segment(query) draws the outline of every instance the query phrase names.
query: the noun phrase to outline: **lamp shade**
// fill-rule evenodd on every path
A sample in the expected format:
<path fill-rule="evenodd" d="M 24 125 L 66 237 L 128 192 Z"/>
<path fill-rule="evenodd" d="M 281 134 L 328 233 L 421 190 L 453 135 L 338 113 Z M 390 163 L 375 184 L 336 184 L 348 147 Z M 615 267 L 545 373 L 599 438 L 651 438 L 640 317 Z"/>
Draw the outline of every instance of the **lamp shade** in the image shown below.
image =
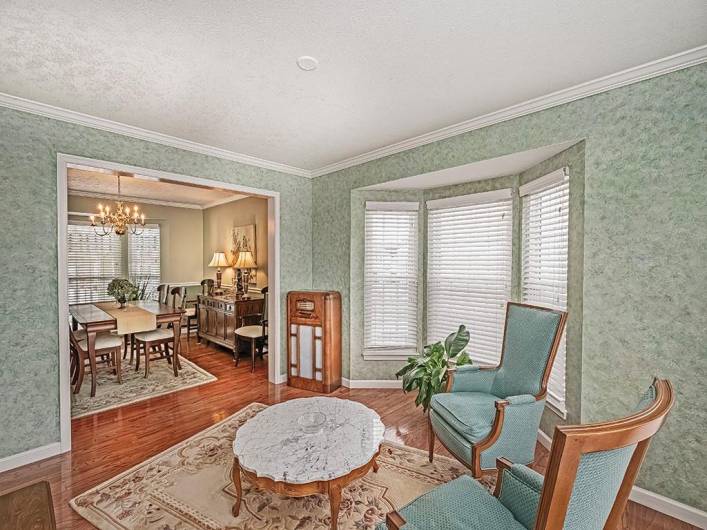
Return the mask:
<path fill-rule="evenodd" d="M 227 267 L 230 265 L 224 253 L 222 252 L 215 252 L 208 266 L 211 267 Z"/>
<path fill-rule="evenodd" d="M 237 259 L 233 266 L 234 268 L 239 269 L 245 269 L 258 267 L 254 259 L 251 251 L 246 250 L 239 252 Z"/>

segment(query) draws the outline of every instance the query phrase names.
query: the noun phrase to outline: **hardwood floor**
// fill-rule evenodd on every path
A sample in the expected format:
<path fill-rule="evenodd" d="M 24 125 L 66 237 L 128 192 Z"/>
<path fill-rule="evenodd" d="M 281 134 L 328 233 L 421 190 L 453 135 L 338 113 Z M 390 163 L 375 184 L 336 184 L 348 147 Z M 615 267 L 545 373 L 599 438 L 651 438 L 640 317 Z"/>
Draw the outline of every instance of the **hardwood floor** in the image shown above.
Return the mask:
<path fill-rule="evenodd" d="M 264 362 L 256 361 L 256 373 L 250 374 L 250 362 L 242 362 L 238 368 L 234 367 L 230 354 L 225 350 L 207 347 L 192 342 L 191 353 L 185 356 L 217 377 L 218 381 L 72 421 L 73 448 L 71 452 L 0 474 L 0 493 L 41 480 L 48 480 L 51 486 L 58 528 L 77 530 L 94 527 L 71 510 L 68 503 L 71 498 L 116 475 L 225 418 L 252 402 L 272 404 L 294 398 L 318 395 L 307 391 L 267 383 L 267 370 Z M 368 390 L 339 388 L 332 396 L 356 400 L 376 410 L 386 426 L 386 439 L 422 449 L 426 449 L 426 423 L 420 409 L 415 409 L 413 395 L 404 396 L 400 390 Z M 691 529 L 695 527 L 631 502 L 625 514 L 623 528 L 644 530 Z M 547 461 L 548 451 L 538 444 L 534 468 L 543 473 Z M 447 454 L 438 442 L 436 453 Z"/>

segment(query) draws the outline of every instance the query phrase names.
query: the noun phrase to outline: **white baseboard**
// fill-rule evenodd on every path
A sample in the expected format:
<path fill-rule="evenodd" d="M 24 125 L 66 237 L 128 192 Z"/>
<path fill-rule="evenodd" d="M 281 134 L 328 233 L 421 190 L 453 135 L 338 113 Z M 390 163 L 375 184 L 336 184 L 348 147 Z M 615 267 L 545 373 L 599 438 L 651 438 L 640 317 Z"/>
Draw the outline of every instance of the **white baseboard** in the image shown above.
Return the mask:
<path fill-rule="evenodd" d="M 538 432 L 538 442 L 544 447 L 549 450 L 551 448 L 552 440 L 549 436 L 539 429 Z"/>
<path fill-rule="evenodd" d="M 698 509 L 642 488 L 635 486 L 632 489 L 629 499 L 633 501 L 670 516 L 698 527 L 699 528 L 707 528 L 707 512 Z"/>
<path fill-rule="evenodd" d="M 55 442 L 44 446 L 39 447 L 13 455 L 8 456 L 0 459 L 0 472 L 6 471 L 41 460 L 57 455 L 61 453 L 61 446 L 59 442 Z"/>
<path fill-rule="evenodd" d="M 381 389 L 398 389 L 402 388 L 402 380 L 353 380 L 346 378 L 342 378 L 342 385 L 347 388 L 368 389 L 372 389 L 376 388 Z"/>
<path fill-rule="evenodd" d="M 707 512 L 698 509 L 680 502 L 642 488 L 634 486 L 629 497 L 630 500 L 672 517 L 701 528 L 707 528 Z M 550 449 L 552 441 L 550 437 L 541 430 L 538 430 L 538 442 L 546 448 Z"/>

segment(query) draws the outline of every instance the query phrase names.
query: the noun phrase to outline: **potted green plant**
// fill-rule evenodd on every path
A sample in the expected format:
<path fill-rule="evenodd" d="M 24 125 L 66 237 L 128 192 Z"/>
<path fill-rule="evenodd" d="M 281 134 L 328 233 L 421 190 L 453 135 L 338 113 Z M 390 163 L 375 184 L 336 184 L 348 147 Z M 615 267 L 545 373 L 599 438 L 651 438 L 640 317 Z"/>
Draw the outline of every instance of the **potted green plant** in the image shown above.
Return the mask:
<path fill-rule="evenodd" d="M 125 307 L 127 301 L 136 299 L 138 294 L 138 290 L 129 280 L 125 279 L 115 278 L 110 283 L 107 289 L 107 294 L 113 297 L 120 306 L 121 308 Z"/>
<path fill-rule="evenodd" d="M 450 363 L 460 366 L 468 364 L 472 362 L 465 350 L 470 338 L 469 333 L 464 325 L 460 325 L 458 330 L 447 337 L 444 343 L 439 342 L 425 346 L 421 355 L 408 358 L 407 362 L 403 368 L 396 373 L 396 377 L 402 377 L 403 389 L 405 393 L 417 389 L 418 393 L 415 402 L 417 406 L 422 405 L 423 411 L 427 413 L 432 396 L 445 388 L 448 377 L 448 371 Z"/>

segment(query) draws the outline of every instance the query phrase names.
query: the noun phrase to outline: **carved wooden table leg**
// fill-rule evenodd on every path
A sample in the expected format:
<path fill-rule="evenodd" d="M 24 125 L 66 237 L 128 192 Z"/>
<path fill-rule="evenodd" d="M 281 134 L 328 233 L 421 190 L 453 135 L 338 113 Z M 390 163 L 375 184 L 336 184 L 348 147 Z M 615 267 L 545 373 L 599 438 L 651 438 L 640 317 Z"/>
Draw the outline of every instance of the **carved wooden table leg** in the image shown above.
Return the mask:
<path fill-rule="evenodd" d="M 92 379 L 91 384 L 91 388 L 90 397 L 95 397 L 96 393 L 96 385 L 97 373 L 95 351 L 95 345 L 97 332 L 87 332 L 87 348 L 91 370 Z"/>
<path fill-rule="evenodd" d="M 173 363 L 176 363 L 175 376 L 179 375 L 178 374 L 178 370 L 181 370 L 181 363 L 179 358 L 181 351 L 181 315 L 180 319 L 173 321 L 173 330 L 175 338 L 174 342 L 173 355 Z"/>
<path fill-rule="evenodd" d="M 232 479 L 237 493 L 236 500 L 233 506 L 232 510 L 232 514 L 235 518 L 239 516 L 240 508 L 242 497 L 242 489 L 240 471 L 240 467 L 238 459 L 234 458 L 232 470 Z"/>
<path fill-rule="evenodd" d="M 329 489 L 329 494 L 331 517 L 331 521 L 330 528 L 333 530 L 337 530 L 338 526 L 338 519 L 341 500 L 341 486 L 330 482 Z"/>

